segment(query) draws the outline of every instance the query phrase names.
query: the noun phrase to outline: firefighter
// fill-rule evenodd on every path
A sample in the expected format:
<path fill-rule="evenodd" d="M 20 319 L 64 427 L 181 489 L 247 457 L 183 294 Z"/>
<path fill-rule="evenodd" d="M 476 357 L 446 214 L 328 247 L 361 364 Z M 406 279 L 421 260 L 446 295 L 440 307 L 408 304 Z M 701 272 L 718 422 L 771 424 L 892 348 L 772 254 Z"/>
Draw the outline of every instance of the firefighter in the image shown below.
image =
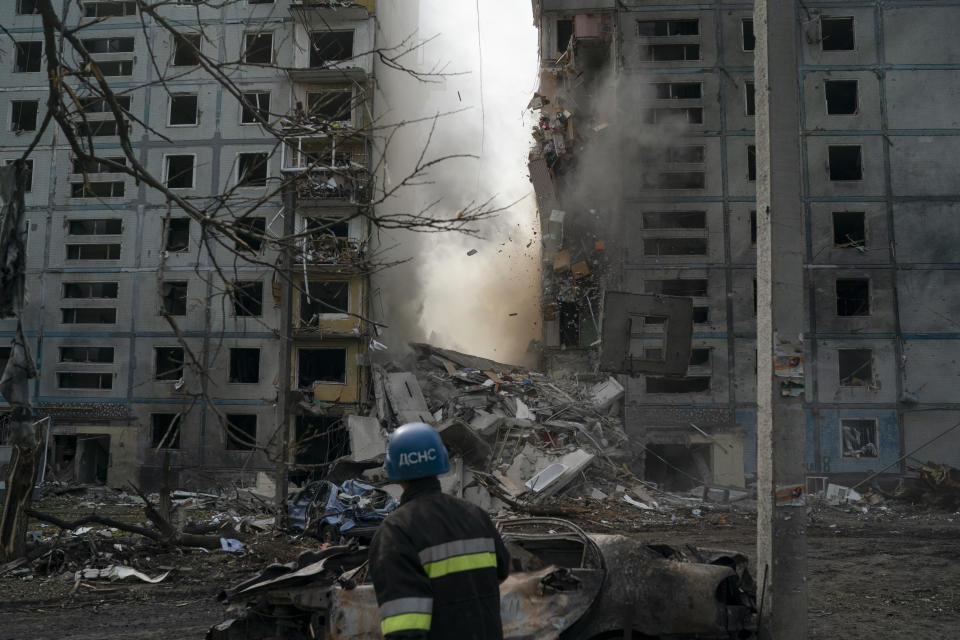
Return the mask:
<path fill-rule="evenodd" d="M 399 507 L 382 522 L 369 547 L 369 567 L 379 607 L 381 633 L 389 640 L 502 640 L 499 584 L 509 574 L 509 555 L 495 527 L 485 511 L 467 502 L 442 493 L 438 476 L 448 471 L 450 466 L 448 453 L 436 429 L 424 423 L 411 423 L 400 427 L 391 435 L 385 461 L 387 475 L 404 488 Z"/>

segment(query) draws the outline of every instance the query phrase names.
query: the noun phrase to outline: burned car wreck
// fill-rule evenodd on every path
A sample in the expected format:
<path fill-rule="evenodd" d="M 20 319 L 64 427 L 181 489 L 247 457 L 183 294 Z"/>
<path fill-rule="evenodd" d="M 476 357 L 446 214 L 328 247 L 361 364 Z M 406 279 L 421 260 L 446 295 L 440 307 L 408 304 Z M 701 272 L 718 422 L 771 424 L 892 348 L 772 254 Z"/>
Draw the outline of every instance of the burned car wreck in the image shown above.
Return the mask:
<path fill-rule="evenodd" d="M 619 535 L 587 534 L 568 521 L 550 518 L 504 520 L 497 525 L 511 554 L 511 574 L 501 585 L 501 611 L 505 640 L 595 640 L 622 637 L 631 629 L 634 638 L 755 638 L 755 586 L 743 554 L 684 546 L 650 545 Z M 262 573 L 221 593 L 221 600 L 228 605 L 226 621 L 209 629 L 207 640 L 255 640 L 278 637 L 298 639 L 376 640 L 380 638 L 377 600 L 366 574 L 366 549 L 355 542 L 302 554 L 294 563 L 269 565 Z"/>

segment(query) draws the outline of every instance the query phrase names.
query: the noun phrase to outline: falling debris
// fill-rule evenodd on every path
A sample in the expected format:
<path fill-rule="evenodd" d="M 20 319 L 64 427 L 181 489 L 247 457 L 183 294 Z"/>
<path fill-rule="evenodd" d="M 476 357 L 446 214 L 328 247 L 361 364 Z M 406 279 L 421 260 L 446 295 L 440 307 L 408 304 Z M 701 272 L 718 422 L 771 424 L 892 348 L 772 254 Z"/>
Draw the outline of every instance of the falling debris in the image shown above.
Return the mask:
<path fill-rule="evenodd" d="M 475 255 L 479 251 L 476 249 L 470 249 L 467 253 L 466 255 L 469 256 Z"/>

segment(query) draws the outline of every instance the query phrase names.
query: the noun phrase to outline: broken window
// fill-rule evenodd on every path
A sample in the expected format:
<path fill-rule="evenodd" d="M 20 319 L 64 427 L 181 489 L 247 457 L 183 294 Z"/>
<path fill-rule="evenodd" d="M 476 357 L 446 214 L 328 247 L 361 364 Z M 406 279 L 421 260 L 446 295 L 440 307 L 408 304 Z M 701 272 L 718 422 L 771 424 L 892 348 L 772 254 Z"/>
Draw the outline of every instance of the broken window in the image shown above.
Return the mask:
<path fill-rule="evenodd" d="M 642 220 L 644 229 L 702 229 L 706 228 L 706 212 L 702 211 L 651 211 L 653 212 L 642 212 Z"/>
<path fill-rule="evenodd" d="M 307 93 L 308 112 L 313 116 L 320 117 L 331 122 L 352 122 L 352 107 L 353 101 L 352 90 L 333 90 L 333 91 L 311 92 Z"/>
<path fill-rule="evenodd" d="M 24 160 L 24 192 L 29 194 L 32 190 L 33 174 L 34 163 L 33 159 Z M 15 160 L 6 160 L 4 165 L 9 165 L 14 164 Z"/>
<path fill-rule="evenodd" d="M 171 218 L 165 221 L 166 231 L 164 248 L 168 251 L 172 251 L 176 252 L 189 250 L 189 234 L 190 218 Z"/>
<path fill-rule="evenodd" d="M 184 350 L 182 347 L 155 347 L 155 379 L 163 381 L 177 381 L 183 378 Z"/>
<path fill-rule="evenodd" d="M 333 239 L 346 238 L 349 236 L 349 221 L 345 219 L 317 218 L 306 218 L 305 222 L 306 226 L 306 230 L 314 233 L 315 241 L 321 237 Z"/>
<path fill-rule="evenodd" d="M 169 155 L 165 156 L 166 182 L 166 186 L 171 189 L 190 189 L 194 187 L 194 177 L 195 155 Z"/>
<path fill-rule="evenodd" d="M 574 34 L 574 21 L 571 19 L 557 19 L 556 24 L 557 37 L 556 40 L 556 53 L 561 54 L 567 51 L 570 41 Z"/>
<path fill-rule="evenodd" d="M 854 26 L 854 21 L 853 17 L 831 17 L 821 16 L 820 20 L 821 32 L 821 46 L 823 51 L 851 51 L 855 49 Z"/>
<path fill-rule="evenodd" d="M 0 348 L 0 372 L 3 372 L 10 357 L 11 351 L 11 347 L 5 346 Z"/>
<path fill-rule="evenodd" d="M 95 121 L 82 121 L 76 123 L 76 131 L 78 136 L 85 137 L 97 137 L 116 136 L 120 130 L 121 124 L 114 120 L 97 120 Z M 121 125 L 130 128 L 125 122 Z"/>
<path fill-rule="evenodd" d="M 753 19 L 751 18 L 741 19 L 741 25 L 742 47 L 743 51 L 755 51 L 755 39 Z"/>
<path fill-rule="evenodd" d="M 17 15 L 24 15 L 37 14 L 40 12 L 37 4 L 38 0 L 17 0 L 16 11 Z"/>
<path fill-rule="evenodd" d="M 62 324 L 116 324 L 116 308 L 93 308 L 85 307 L 83 308 L 61 308 L 62 320 Z"/>
<path fill-rule="evenodd" d="M 756 149 L 755 145 L 747 145 L 747 159 L 748 181 L 756 181 Z"/>
<path fill-rule="evenodd" d="M 163 282 L 161 286 L 161 296 L 162 310 L 166 313 L 172 316 L 185 316 L 187 312 L 187 291 L 188 283 L 185 281 L 178 281 L 174 282 Z"/>
<path fill-rule="evenodd" d="M 168 124 L 171 126 L 177 126 L 194 125 L 198 124 L 198 95 L 172 95 L 170 98 L 170 106 Z"/>
<path fill-rule="evenodd" d="M 670 394 L 699 393 L 708 392 L 710 389 L 710 376 L 672 377 L 661 377 L 645 376 L 646 393 L 651 394 Z"/>
<path fill-rule="evenodd" d="M 560 345 L 566 347 L 577 347 L 580 343 L 580 310 L 576 302 L 570 301 L 560 301 L 558 308 L 558 318 Z"/>
<path fill-rule="evenodd" d="M 863 457 L 878 457 L 879 452 L 877 432 L 877 421 L 873 419 L 841 419 L 841 433 L 843 448 L 842 456 L 858 458 Z"/>
<path fill-rule="evenodd" d="M 11 102 L 11 131 L 18 132 L 22 131 L 27 132 L 36 130 L 39 105 L 37 100 L 15 100 Z"/>
<path fill-rule="evenodd" d="M 114 363 L 114 347 L 68 346 L 61 346 L 59 349 L 59 361 L 69 363 Z"/>
<path fill-rule="evenodd" d="M 121 181 L 93 182 L 77 182 L 71 183 L 71 192 L 70 197 L 75 198 L 119 198 L 124 196 L 125 192 L 125 183 Z"/>
<path fill-rule="evenodd" d="M 353 51 L 354 31 L 326 31 L 311 33 L 311 47 L 309 59 L 309 67 L 326 67 L 330 62 L 348 60 L 353 57 Z"/>
<path fill-rule="evenodd" d="M 657 37 L 690 36 L 699 35 L 699 19 L 680 19 L 678 20 L 637 20 L 637 32 L 640 37 Z"/>
<path fill-rule="evenodd" d="M 256 124 L 262 121 L 269 121 L 270 105 L 270 92 L 262 91 L 248 92 L 242 94 L 241 113 L 241 124 Z"/>
<path fill-rule="evenodd" d="M 85 299 L 92 298 L 115 299 L 118 297 L 118 282 L 68 282 L 63 284 L 63 293 L 62 297 L 66 299 Z"/>
<path fill-rule="evenodd" d="M 97 61 L 94 63 L 104 77 L 129 76 L 133 74 L 133 61 L 127 60 L 121 60 L 117 61 Z"/>
<path fill-rule="evenodd" d="M 870 314 L 869 293 L 869 279 L 836 279 L 837 316 L 866 316 Z"/>
<path fill-rule="evenodd" d="M 856 181 L 863 179 L 862 158 L 862 150 L 860 146 L 852 145 L 832 145 L 828 147 L 829 165 L 829 176 L 831 181 Z"/>
<path fill-rule="evenodd" d="M 868 386 L 872 381 L 872 349 L 838 349 L 838 373 L 840 386 L 851 387 Z"/>
<path fill-rule="evenodd" d="M 705 186 L 705 172 L 701 171 L 673 171 L 669 172 L 659 172 L 651 183 L 648 176 L 645 181 L 650 188 L 669 190 L 684 189 L 703 189 Z"/>
<path fill-rule="evenodd" d="M 88 1 L 83 3 L 83 12 L 84 17 L 100 17 L 131 16 L 136 14 L 136 2 L 129 0 L 104 0 L 100 1 Z"/>
<path fill-rule="evenodd" d="M 120 235 L 122 232 L 122 219 L 86 219 L 84 220 L 68 220 L 68 235 Z"/>
<path fill-rule="evenodd" d="M 66 260 L 117 260 L 120 258 L 121 248 L 121 244 L 66 244 Z"/>
<path fill-rule="evenodd" d="M 260 374 L 260 350 L 257 348 L 230 348 L 229 383 L 255 384 L 259 382 Z"/>
<path fill-rule="evenodd" d="M 311 281 L 309 285 L 309 297 L 306 292 L 302 292 L 300 298 L 300 318 L 301 324 L 309 326 L 317 326 L 322 316 L 330 314 L 340 315 L 345 314 L 348 308 L 349 293 L 349 283 L 345 281 Z"/>
<path fill-rule="evenodd" d="M 40 72 L 42 59 L 42 41 L 31 41 L 29 42 L 17 42 L 15 45 L 15 64 L 14 73 Z"/>
<path fill-rule="evenodd" d="M 646 61 L 696 61 L 700 60 L 700 44 L 658 44 L 656 45 L 648 45 L 641 47 L 641 60 Z"/>
<path fill-rule="evenodd" d="M 106 99 L 99 97 L 80 97 L 78 100 L 81 111 L 86 114 L 95 113 L 103 113 L 112 112 L 112 104 Z M 131 104 L 131 97 L 115 95 L 114 100 L 120 109 L 129 111 Z"/>
<path fill-rule="evenodd" d="M 858 81 L 854 80 L 826 80 L 824 86 L 827 109 L 827 114 L 834 115 L 847 115 L 856 114 L 858 110 Z"/>
<path fill-rule="evenodd" d="M 693 306 L 693 324 L 704 324 L 709 322 L 709 307 L 701 306 Z"/>
<path fill-rule="evenodd" d="M 663 82 L 663 83 L 653 83 L 656 99 L 700 99 L 702 95 L 702 83 L 698 82 Z"/>
<path fill-rule="evenodd" d="M 117 173 L 121 170 L 113 164 L 124 166 L 126 165 L 126 157 L 107 157 L 102 160 L 90 159 L 74 159 L 72 165 L 72 174 L 78 174 Z"/>
<path fill-rule="evenodd" d="M 236 450 L 247 451 L 255 449 L 257 442 L 257 416 L 253 414 L 226 414 L 225 419 L 225 448 L 229 450 Z"/>
<path fill-rule="evenodd" d="M 265 186 L 267 181 L 267 171 L 268 153 L 242 153 L 238 155 L 238 185 L 252 187 Z"/>
<path fill-rule="evenodd" d="M 266 217 L 251 217 L 236 219 L 235 226 L 236 240 L 235 249 L 249 251 L 256 253 L 260 251 L 263 245 L 266 228 Z"/>
<path fill-rule="evenodd" d="M 95 38 L 82 40 L 82 45 L 89 54 L 95 54 L 118 53 L 123 52 L 128 53 L 134 51 L 134 43 L 135 41 L 133 37 L 108 37 L 106 38 Z"/>
<path fill-rule="evenodd" d="M 346 384 L 346 349 L 338 348 L 306 349 L 298 349 L 298 388 L 304 389 L 309 388 L 316 382 Z"/>
<path fill-rule="evenodd" d="M 751 244 L 756 246 L 757 242 L 757 215 L 755 210 L 750 210 L 750 230 Z"/>
<path fill-rule="evenodd" d="M 295 463 L 315 465 L 328 463 L 350 454 L 349 433 L 345 427 L 343 419 L 329 416 L 298 416 L 296 422 Z"/>
<path fill-rule="evenodd" d="M 105 390 L 112 389 L 113 374 L 108 372 L 58 372 L 58 387 L 61 389 L 82 389 Z"/>
<path fill-rule="evenodd" d="M 834 247 L 838 248 L 859 247 L 865 246 L 865 212 L 845 211 L 840 212 L 833 212 Z"/>
<path fill-rule="evenodd" d="M 673 256 L 696 255 L 707 255 L 707 242 L 706 238 L 647 238 L 643 240 L 643 250 L 645 255 L 654 256 Z"/>
<path fill-rule="evenodd" d="M 745 98 L 745 111 L 747 116 L 755 116 L 755 83 L 751 81 L 744 82 Z"/>
<path fill-rule="evenodd" d="M 705 297 L 707 294 L 708 280 L 704 279 L 666 279 L 662 280 L 644 280 L 644 290 L 646 293 L 663 295 L 697 297 Z"/>
<path fill-rule="evenodd" d="M 200 34 L 176 34 L 174 37 L 174 53 L 172 61 L 172 66 L 197 66 L 200 62 L 201 38 Z"/>
<path fill-rule="evenodd" d="M 259 317 L 262 313 L 262 305 L 263 285 L 262 281 L 233 281 L 230 291 L 233 300 L 234 314 L 238 317 Z"/>
<path fill-rule="evenodd" d="M 243 59 L 247 64 L 270 64 L 272 61 L 273 33 L 249 33 L 245 35 L 245 47 Z"/>
<path fill-rule="evenodd" d="M 155 449 L 180 449 L 181 413 L 155 413 L 151 415 L 151 446 Z"/>

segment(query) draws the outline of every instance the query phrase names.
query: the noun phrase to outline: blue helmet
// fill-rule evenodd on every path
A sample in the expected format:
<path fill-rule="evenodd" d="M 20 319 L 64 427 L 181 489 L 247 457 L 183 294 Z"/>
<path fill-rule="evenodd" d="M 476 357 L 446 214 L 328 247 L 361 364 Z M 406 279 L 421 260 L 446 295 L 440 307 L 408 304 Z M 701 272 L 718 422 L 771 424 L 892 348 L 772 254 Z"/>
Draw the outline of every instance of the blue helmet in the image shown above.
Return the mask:
<path fill-rule="evenodd" d="M 388 477 L 393 480 L 407 480 L 443 474 L 450 469 L 449 455 L 438 432 L 428 424 L 417 422 L 404 425 L 395 430 L 391 435 L 386 453 L 385 464 Z"/>

